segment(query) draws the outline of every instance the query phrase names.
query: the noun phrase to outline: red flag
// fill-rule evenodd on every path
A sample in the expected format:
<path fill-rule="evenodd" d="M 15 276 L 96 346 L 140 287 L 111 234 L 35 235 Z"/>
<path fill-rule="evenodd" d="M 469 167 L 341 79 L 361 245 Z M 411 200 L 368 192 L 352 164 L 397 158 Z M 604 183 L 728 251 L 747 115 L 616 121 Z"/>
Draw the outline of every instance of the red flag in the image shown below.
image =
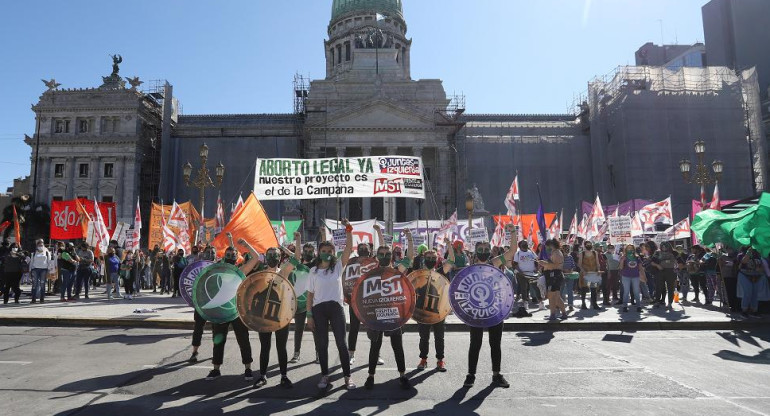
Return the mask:
<path fill-rule="evenodd" d="M 20 227 L 17 213 L 15 205 L 13 205 L 13 218 L 14 228 L 16 243 L 20 248 L 21 246 Z"/>
<path fill-rule="evenodd" d="M 704 185 L 701 185 L 700 195 L 701 205 L 703 210 L 705 210 L 709 208 L 709 207 L 706 201 L 706 195 Z"/>
<path fill-rule="evenodd" d="M 673 225 L 673 219 L 671 199 L 670 197 L 665 200 L 648 205 L 642 208 L 638 213 L 642 224 L 645 228 L 649 227 L 653 227 L 655 223 L 659 222 L 664 224 Z M 705 197 L 701 198 L 705 200 Z"/>
<path fill-rule="evenodd" d="M 508 210 L 508 216 L 516 216 L 516 201 L 520 200 L 518 180 L 518 175 L 516 175 L 512 184 L 506 196 L 504 203 Z"/>

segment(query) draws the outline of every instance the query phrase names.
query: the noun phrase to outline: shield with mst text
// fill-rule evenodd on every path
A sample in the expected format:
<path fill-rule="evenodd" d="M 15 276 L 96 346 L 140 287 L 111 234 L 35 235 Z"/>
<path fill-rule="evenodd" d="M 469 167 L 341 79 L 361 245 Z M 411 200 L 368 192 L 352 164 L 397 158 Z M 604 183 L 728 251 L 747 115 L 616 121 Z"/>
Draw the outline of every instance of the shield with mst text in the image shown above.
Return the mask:
<path fill-rule="evenodd" d="M 193 305 L 198 313 L 206 320 L 212 323 L 226 323 L 238 319 L 238 314 L 235 297 L 239 286 L 245 277 L 238 267 L 225 263 L 216 263 L 203 269 L 194 282 L 192 295 Z"/>
<path fill-rule="evenodd" d="M 365 257 L 355 257 L 350 260 L 343 270 L 343 289 L 344 295 L 347 300 L 351 299 L 353 288 L 362 275 L 378 267 L 378 262 L 375 258 Z"/>
<path fill-rule="evenodd" d="M 236 294 L 238 314 L 246 326 L 255 331 L 265 333 L 277 331 L 289 325 L 297 310 L 297 304 L 295 292 L 291 283 L 276 273 L 264 271 L 249 275 L 241 284 Z"/>
<path fill-rule="evenodd" d="M 187 266 L 182 272 L 180 276 L 179 282 L 180 294 L 181 296 L 189 306 L 193 306 L 192 299 L 193 287 L 195 279 L 203 269 L 213 264 L 211 261 L 198 261 Z"/>
<path fill-rule="evenodd" d="M 407 277 L 394 268 L 387 267 L 373 269 L 360 277 L 353 289 L 351 300 L 353 311 L 366 328 L 377 331 L 391 331 L 401 328 L 413 315 L 415 308 L 415 290 Z"/>
<path fill-rule="evenodd" d="M 449 302 L 449 288 L 450 284 L 447 278 L 433 270 L 421 269 L 410 273 L 408 277 L 415 290 L 416 298 L 416 304 L 413 319 L 417 322 L 423 324 L 433 324 L 438 323 L 445 319 L 451 309 Z"/>
<path fill-rule="evenodd" d="M 514 299 L 512 285 L 507 276 L 497 268 L 484 264 L 479 264 L 464 268 L 458 272 L 452 281 L 449 290 L 451 306 L 456 316 L 469 326 L 480 328 L 487 328 L 500 324 L 510 315 Z"/>

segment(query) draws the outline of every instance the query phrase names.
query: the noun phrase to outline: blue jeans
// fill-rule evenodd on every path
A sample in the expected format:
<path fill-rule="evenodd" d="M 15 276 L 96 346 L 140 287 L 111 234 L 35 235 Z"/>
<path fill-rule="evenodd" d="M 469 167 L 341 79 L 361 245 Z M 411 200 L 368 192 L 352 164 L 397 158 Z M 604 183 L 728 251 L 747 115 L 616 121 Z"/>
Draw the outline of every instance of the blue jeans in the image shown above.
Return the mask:
<path fill-rule="evenodd" d="M 120 276 L 119 272 L 109 272 L 109 282 L 112 282 L 107 284 L 107 291 L 108 299 L 112 299 L 112 286 L 114 285 L 116 291 L 116 295 L 119 299 L 121 297 L 120 290 Z"/>
<path fill-rule="evenodd" d="M 758 282 L 752 282 L 751 278 L 742 273 L 738 273 L 738 283 L 743 291 L 743 297 L 741 301 L 741 305 L 742 311 L 746 312 L 750 310 L 757 313 L 758 305 Z"/>
<path fill-rule="evenodd" d="M 718 280 L 716 271 L 706 271 L 706 289 L 705 293 L 707 302 L 712 302 L 714 299 L 716 291 L 718 284 Z M 724 298 L 719 300 L 724 303 Z"/>
<path fill-rule="evenodd" d="M 575 280 L 571 279 L 565 278 L 561 290 L 561 294 L 562 298 L 567 297 L 568 301 L 568 306 L 572 307 L 574 300 L 574 286 Z"/>
<path fill-rule="evenodd" d="M 33 301 L 39 298 L 42 302 L 45 294 L 48 270 L 36 268 L 31 270 L 32 284 L 32 299 Z"/>
<path fill-rule="evenodd" d="M 641 302 L 640 277 L 632 277 L 622 276 L 623 294 L 623 302 L 624 306 L 628 306 L 630 294 L 629 292 L 633 289 L 633 292 L 636 299 L 636 303 L 638 307 L 641 307 Z"/>
<path fill-rule="evenodd" d="M 79 266 L 76 275 L 75 292 L 76 296 L 79 296 L 82 288 L 84 287 L 84 292 L 85 296 L 88 296 L 91 278 L 93 271 L 90 266 Z"/>
<path fill-rule="evenodd" d="M 61 298 L 64 299 L 66 293 L 67 298 L 72 298 L 73 272 L 64 269 L 60 269 L 61 282 L 60 289 Z"/>

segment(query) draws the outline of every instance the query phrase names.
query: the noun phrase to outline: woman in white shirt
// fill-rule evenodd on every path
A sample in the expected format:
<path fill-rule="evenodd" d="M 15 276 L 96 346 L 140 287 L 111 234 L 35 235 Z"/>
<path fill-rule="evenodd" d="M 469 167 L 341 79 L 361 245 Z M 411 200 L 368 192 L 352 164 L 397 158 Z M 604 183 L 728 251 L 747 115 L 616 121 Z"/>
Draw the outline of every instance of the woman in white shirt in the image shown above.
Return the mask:
<path fill-rule="evenodd" d="M 330 386 L 329 379 L 328 358 L 329 326 L 331 326 L 338 351 L 347 389 L 351 390 L 355 388 L 355 384 L 351 380 L 350 360 L 345 338 L 345 318 L 343 306 L 343 295 L 342 272 L 350 257 L 352 245 L 352 227 L 346 219 L 341 222 L 346 228 L 346 246 L 339 261 L 335 256 L 335 248 L 331 242 L 325 241 L 319 244 L 318 251 L 317 266 L 312 268 L 308 276 L 307 315 L 307 327 L 314 331 L 322 376 L 318 385 L 319 389 L 325 390 Z"/>
<path fill-rule="evenodd" d="M 45 248 L 43 239 L 38 239 L 36 242 L 36 251 L 31 255 L 30 266 L 30 272 L 32 279 L 32 299 L 31 303 L 36 303 L 36 299 L 39 298 L 40 303 L 44 303 L 44 299 L 49 263 L 52 261 L 50 252 Z"/>

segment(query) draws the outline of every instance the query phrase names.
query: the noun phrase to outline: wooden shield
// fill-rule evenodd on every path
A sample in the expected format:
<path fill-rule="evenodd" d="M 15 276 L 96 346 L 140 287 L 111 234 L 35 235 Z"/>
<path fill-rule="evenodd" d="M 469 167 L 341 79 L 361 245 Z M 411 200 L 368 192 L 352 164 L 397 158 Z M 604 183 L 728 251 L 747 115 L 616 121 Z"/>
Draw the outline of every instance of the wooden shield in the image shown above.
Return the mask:
<path fill-rule="evenodd" d="M 372 270 L 360 277 L 353 289 L 351 304 L 356 315 L 366 328 L 377 331 L 391 331 L 401 328 L 413 315 L 415 308 L 415 290 L 408 278 L 394 268 L 386 267 Z"/>
<path fill-rule="evenodd" d="M 416 304 L 413 318 L 416 322 L 424 324 L 434 324 L 444 320 L 451 310 L 451 306 L 449 300 L 449 289 L 450 283 L 448 279 L 439 273 L 433 270 L 421 269 L 410 273 L 408 277 L 414 287 L 416 296 Z"/>
<path fill-rule="evenodd" d="M 294 289 L 290 282 L 276 273 L 263 271 L 251 274 L 239 286 L 236 296 L 238 314 L 246 326 L 257 332 L 274 332 L 287 326 L 293 318 L 297 309 L 297 303 Z"/>
<path fill-rule="evenodd" d="M 374 258 L 368 258 L 356 257 L 351 259 L 343 270 L 342 279 L 343 277 L 343 291 L 345 299 L 349 301 L 356 283 L 362 275 L 378 267 L 378 261 Z"/>

